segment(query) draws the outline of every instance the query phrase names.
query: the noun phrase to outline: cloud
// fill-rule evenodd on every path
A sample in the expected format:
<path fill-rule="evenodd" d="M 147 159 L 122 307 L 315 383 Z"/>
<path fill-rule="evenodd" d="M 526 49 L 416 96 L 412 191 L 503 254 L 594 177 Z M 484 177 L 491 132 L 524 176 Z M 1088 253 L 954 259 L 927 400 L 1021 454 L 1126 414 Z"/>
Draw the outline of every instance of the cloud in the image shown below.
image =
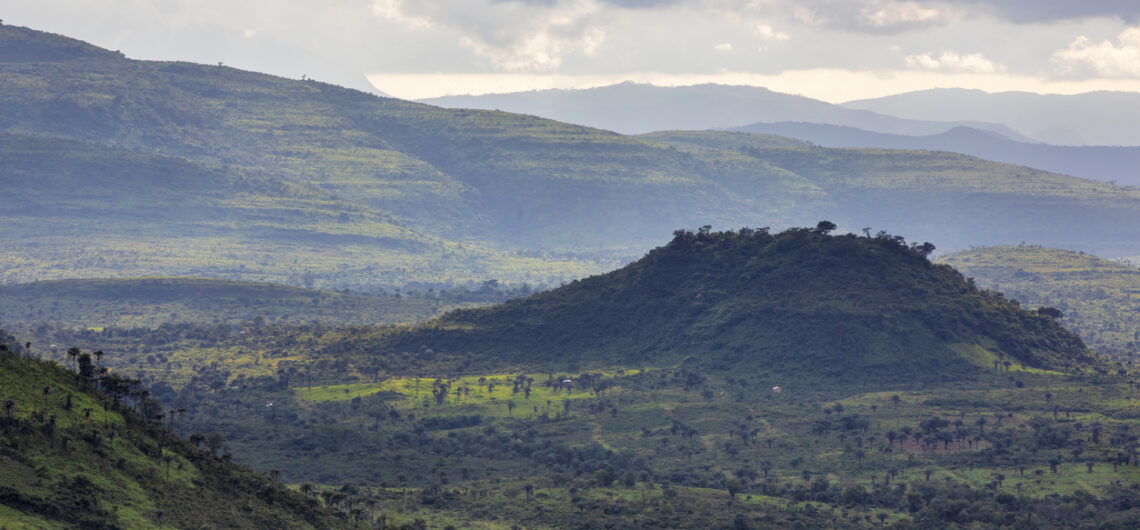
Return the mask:
<path fill-rule="evenodd" d="M 1090 1 L 1068 0 L 941 0 L 942 4 L 967 6 L 972 11 L 985 13 L 1000 19 L 1016 23 L 1035 23 L 1103 17 L 1115 18 L 1127 21 L 1140 21 L 1140 3 L 1133 0 L 1096 0 Z"/>
<path fill-rule="evenodd" d="M 994 73 L 1004 70 L 1004 67 L 994 63 L 979 53 L 963 55 L 950 51 L 945 51 L 936 57 L 931 54 L 908 55 L 904 59 L 907 67 L 954 73 Z"/>
<path fill-rule="evenodd" d="M 604 6 L 596 0 L 542 0 L 520 1 L 494 0 L 418 0 L 414 2 L 399 0 L 375 0 L 372 11 L 375 15 L 411 28 L 433 28 L 457 33 L 459 44 L 478 55 L 489 59 L 496 69 L 507 71 L 548 71 L 558 68 L 567 53 L 595 54 L 605 40 L 605 31 L 601 28 Z"/>
<path fill-rule="evenodd" d="M 770 10 L 806 25 L 870 34 L 895 34 L 930 27 L 945 25 L 963 19 L 963 10 L 942 2 L 899 0 L 768 0 Z"/>
<path fill-rule="evenodd" d="M 713 49 L 718 52 L 729 52 L 733 50 L 733 47 L 731 43 L 725 42 L 727 43 L 716 44 L 718 45 L 713 46 Z"/>
<path fill-rule="evenodd" d="M 403 0 L 376 0 L 372 6 L 372 11 L 374 15 L 414 28 L 423 29 L 430 28 L 434 25 L 432 21 L 429 17 L 410 14 L 405 8 Z"/>
<path fill-rule="evenodd" d="M 862 14 L 864 23 L 872 27 L 879 28 L 937 25 L 951 21 L 957 18 L 946 10 L 925 6 L 917 2 L 909 1 L 907 2 L 895 2 L 882 5 L 869 5 L 864 7 Z"/>
<path fill-rule="evenodd" d="M 1119 35 L 1116 43 L 1107 40 L 1097 43 L 1084 36 L 1077 37 L 1068 47 L 1053 54 L 1052 60 L 1062 73 L 1073 74 L 1093 73 L 1100 76 L 1115 78 L 1140 78 L 1140 27 L 1132 27 L 1124 31 Z"/>
<path fill-rule="evenodd" d="M 790 39 L 790 35 L 786 33 L 776 31 L 769 25 L 765 24 L 761 24 L 756 27 L 756 33 L 763 41 L 786 41 Z"/>

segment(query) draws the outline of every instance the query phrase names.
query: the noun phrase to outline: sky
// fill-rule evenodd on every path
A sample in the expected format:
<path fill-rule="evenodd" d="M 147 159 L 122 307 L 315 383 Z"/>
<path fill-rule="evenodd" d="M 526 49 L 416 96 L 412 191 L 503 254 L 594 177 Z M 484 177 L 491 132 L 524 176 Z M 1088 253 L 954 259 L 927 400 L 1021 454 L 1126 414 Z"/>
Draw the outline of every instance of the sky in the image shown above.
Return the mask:
<path fill-rule="evenodd" d="M 937 87 L 975 88 L 993 92 L 1012 90 L 1067 94 L 1101 90 L 1140 91 L 1140 1 L 1132 0 L 275 0 L 4 0 L 0 15 L 3 22 L 72 36 L 135 58 L 217 63 L 294 78 L 302 76 L 359 89 L 373 88 L 403 99 L 555 88 L 588 88 L 632 80 L 666 86 L 713 83 L 763 86 L 776 91 L 840 102 Z"/>

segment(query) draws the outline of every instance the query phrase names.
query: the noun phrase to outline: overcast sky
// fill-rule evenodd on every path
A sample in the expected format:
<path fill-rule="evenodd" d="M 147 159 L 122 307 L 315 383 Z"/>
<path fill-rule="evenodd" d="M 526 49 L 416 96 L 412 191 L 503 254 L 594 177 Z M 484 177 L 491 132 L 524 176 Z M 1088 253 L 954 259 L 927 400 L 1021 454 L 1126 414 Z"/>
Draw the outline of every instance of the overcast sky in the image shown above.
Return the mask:
<path fill-rule="evenodd" d="M 1105 89 L 1140 91 L 1140 0 L 309 0 L 4 0 L 0 13 L 4 22 L 73 36 L 139 59 L 176 59 L 227 65 L 297 78 L 302 75 L 358 89 L 371 84 L 394 96 L 410 99 L 452 94 L 499 92 L 540 88 L 585 88 L 629 80 L 666 85 L 712 82 L 756 85 L 836 102 L 935 87 L 951 87 L 1067 93 Z"/>

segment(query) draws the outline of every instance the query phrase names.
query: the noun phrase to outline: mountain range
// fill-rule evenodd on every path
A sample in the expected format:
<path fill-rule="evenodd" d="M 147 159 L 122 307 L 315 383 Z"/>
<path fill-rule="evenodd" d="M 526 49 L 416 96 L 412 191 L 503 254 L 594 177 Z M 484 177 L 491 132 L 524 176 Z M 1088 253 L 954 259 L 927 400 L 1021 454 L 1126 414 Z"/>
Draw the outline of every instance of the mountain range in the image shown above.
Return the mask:
<path fill-rule="evenodd" d="M 775 92 L 759 87 L 710 84 L 675 87 L 665 87 L 628 82 L 592 89 L 569 90 L 556 89 L 474 96 L 449 96 L 425 99 L 421 102 L 448 108 L 494 109 L 536 116 L 615 131 L 625 134 L 638 134 L 667 130 L 700 130 L 743 126 L 758 122 L 800 121 L 848 126 L 882 133 L 908 135 L 927 135 L 940 133 L 957 126 L 970 126 L 1020 140 L 1031 141 L 1006 126 L 982 120 L 971 122 L 952 120 L 939 121 L 902 119 L 883 113 L 848 108 L 805 97 Z"/>
<path fill-rule="evenodd" d="M 1015 141 L 995 132 L 960 126 L 935 135 L 913 136 L 880 133 L 844 126 L 799 122 L 781 122 L 777 123 L 759 123 L 732 129 L 737 131 L 777 135 L 804 140 L 825 147 L 848 148 L 873 148 L 946 151 L 965 154 L 989 160 L 1036 168 L 1086 179 L 1108 181 L 1129 186 L 1140 186 L 1140 147 L 1084 146 L 1063 146 Z"/>
<path fill-rule="evenodd" d="M 940 88 L 843 103 L 842 107 L 855 110 L 866 110 L 914 120 L 971 120 L 982 119 L 1001 123 L 1042 142 L 1059 145 L 1084 146 L 1140 146 L 1140 129 L 1136 125 L 1140 120 L 1140 93 L 1102 91 L 1071 95 L 1012 92 L 987 93 L 983 91 L 952 88 Z"/>

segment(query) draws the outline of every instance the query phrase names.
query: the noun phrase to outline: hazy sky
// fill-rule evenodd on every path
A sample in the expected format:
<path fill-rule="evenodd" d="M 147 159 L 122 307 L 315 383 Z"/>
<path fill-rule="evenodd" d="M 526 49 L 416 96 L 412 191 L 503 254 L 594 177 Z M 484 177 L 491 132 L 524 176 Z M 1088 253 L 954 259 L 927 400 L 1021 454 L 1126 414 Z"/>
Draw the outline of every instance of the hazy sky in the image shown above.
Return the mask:
<path fill-rule="evenodd" d="M 666 85 L 712 82 L 758 85 L 835 102 L 934 87 L 958 86 L 992 91 L 1009 90 L 1068 93 L 1105 89 L 1140 91 L 1140 0 L 1128 0 L 362 0 L 5 0 L 0 10 L 3 22 L 70 35 L 142 59 L 176 59 L 228 65 L 291 77 L 304 76 L 357 88 L 368 86 L 366 78 L 379 89 L 402 98 L 560 87 L 583 88 L 630 80 Z"/>

